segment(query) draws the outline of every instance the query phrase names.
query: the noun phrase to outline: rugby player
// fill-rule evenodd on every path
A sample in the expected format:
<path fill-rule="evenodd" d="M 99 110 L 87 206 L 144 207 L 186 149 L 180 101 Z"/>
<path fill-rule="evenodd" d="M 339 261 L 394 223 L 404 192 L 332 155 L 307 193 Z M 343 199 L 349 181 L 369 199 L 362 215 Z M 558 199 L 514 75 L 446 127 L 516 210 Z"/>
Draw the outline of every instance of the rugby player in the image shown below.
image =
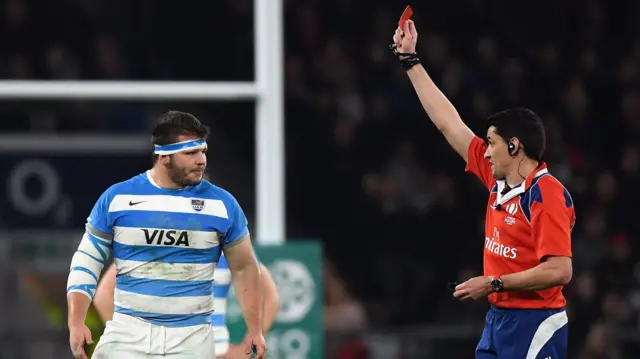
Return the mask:
<path fill-rule="evenodd" d="M 230 344 L 229 331 L 225 324 L 227 304 L 227 297 L 232 284 L 227 262 L 222 254 L 214 273 L 213 295 L 215 312 L 211 315 L 211 324 L 214 330 L 215 348 L 216 358 L 223 359 L 249 358 L 251 354 L 245 354 L 243 346 Z M 112 320 L 114 312 L 114 294 L 117 272 L 116 266 L 112 264 L 104 274 L 98 285 L 93 301 L 94 306 L 101 319 L 105 322 Z M 264 317 L 263 332 L 267 333 L 273 324 L 279 308 L 279 298 L 276 286 L 266 266 L 260 264 L 264 289 Z"/>
<path fill-rule="evenodd" d="M 427 114 L 452 147 L 466 162 L 466 170 L 479 178 L 490 194 L 486 210 L 484 260 L 484 275 L 470 279 L 455 287 L 454 297 L 462 300 L 487 298 L 491 305 L 486 317 L 484 331 L 476 349 L 476 359 L 498 358 L 557 359 L 566 358 L 568 327 L 565 309 L 566 300 L 562 293 L 563 286 L 572 279 L 571 232 L 575 222 L 575 213 L 571 196 L 561 183 L 551 175 L 542 159 L 546 144 L 545 130 L 541 119 L 531 110 L 520 108 L 506 110 L 488 117 L 485 141 L 478 137 L 464 124 L 456 110 L 427 74 L 415 50 L 418 34 L 414 23 L 408 20 L 402 29 L 396 29 L 391 48 L 405 70 Z"/>
<path fill-rule="evenodd" d="M 248 329 L 243 344 L 246 355 L 254 349 L 258 359 L 266 356 L 266 345 L 263 333 L 263 290 L 260 267 L 254 253 L 245 215 L 232 194 L 202 179 L 207 162 L 206 153 L 209 130 L 194 116 L 185 112 L 170 111 L 161 116 L 153 129 L 154 165 L 150 170 L 112 186 L 101 195 L 87 220 L 86 230 L 78 249 L 72 258 L 67 287 L 68 317 L 71 350 L 75 358 L 87 358 L 82 345 L 91 342 L 91 334 L 83 322 L 96 289 L 98 278 L 111 252 L 118 272 L 114 294 L 115 311 L 94 351 L 93 358 L 99 359 L 174 358 L 215 358 L 214 332 L 210 322 L 214 307 L 212 292 L 215 266 L 224 252 Z"/>

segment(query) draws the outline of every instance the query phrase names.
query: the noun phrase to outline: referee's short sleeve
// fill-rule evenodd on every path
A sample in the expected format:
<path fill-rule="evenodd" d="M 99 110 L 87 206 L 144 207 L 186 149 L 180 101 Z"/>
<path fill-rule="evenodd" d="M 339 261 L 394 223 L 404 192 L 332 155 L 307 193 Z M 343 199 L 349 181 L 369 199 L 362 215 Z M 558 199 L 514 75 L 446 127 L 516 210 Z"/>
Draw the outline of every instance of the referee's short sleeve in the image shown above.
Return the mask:
<path fill-rule="evenodd" d="M 471 142 L 468 149 L 468 157 L 465 171 L 473 174 L 480 179 L 484 186 L 489 190 L 491 190 L 495 182 L 492 173 L 490 164 L 484 157 L 487 147 L 486 143 L 479 137 L 475 136 Z"/>

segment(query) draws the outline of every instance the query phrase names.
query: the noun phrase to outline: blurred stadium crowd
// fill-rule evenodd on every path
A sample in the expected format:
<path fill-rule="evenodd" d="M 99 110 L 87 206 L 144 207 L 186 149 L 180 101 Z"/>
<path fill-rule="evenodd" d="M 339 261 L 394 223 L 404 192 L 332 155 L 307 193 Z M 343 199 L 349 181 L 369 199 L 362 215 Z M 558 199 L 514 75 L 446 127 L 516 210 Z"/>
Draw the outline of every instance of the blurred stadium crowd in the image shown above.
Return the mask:
<path fill-rule="evenodd" d="M 482 325 L 486 303 L 455 303 L 445 285 L 451 279 L 468 277 L 481 272 L 482 232 L 486 194 L 473 177 L 463 174 L 464 165 L 427 119 L 405 75 L 387 48 L 404 1 L 286 0 L 285 9 L 288 232 L 293 237 L 321 237 L 325 243 L 327 255 L 327 328 L 338 330 L 415 326 L 427 323 Z M 548 144 L 545 159 L 571 192 L 579 215 L 573 238 L 575 275 L 565 292 L 569 301 L 572 358 L 637 358 L 640 323 L 640 258 L 637 246 L 640 230 L 636 205 L 640 199 L 640 34 L 640 2 L 631 0 L 535 1 L 525 5 L 504 1 L 458 0 L 413 4 L 419 33 L 419 52 L 426 68 L 477 134 L 485 133 L 483 118 L 495 111 L 520 104 L 539 112 L 547 128 Z M 215 5 L 202 2 L 185 7 L 173 2 L 0 0 L 0 77 L 14 79 L 104 79 L 247 80 L 253 77 L 252 10 L 251 0 L 227 0 Z M 0 130 L 22 132 L 106 131 L 124 133 L 147 130 L 150 119 L 164 104 L 32 103 L 0 102 Z M 228 154 L 252 165 L 253 104 L 240 104 L 219 110 L 188 104 L 204 121 L 225 123 L 214 136 L 231 138 Z M 357 344 L 343 358 L 357 358 Z M 212 162 L 227 153 L 211 153 Z"/>

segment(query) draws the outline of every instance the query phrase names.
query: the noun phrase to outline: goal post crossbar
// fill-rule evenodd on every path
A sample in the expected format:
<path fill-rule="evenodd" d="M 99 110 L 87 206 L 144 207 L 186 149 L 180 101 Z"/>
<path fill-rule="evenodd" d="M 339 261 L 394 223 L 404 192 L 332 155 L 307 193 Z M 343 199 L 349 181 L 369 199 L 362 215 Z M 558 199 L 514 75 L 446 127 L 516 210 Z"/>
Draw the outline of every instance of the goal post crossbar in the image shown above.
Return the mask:
<path fill-rule="evenodd" d="M 255 125 L 256 139 L 256 229 L 253 236 L 259 244 L 282 244 L 285 240 L 284 147 L 283 32 L 282 0 L 254 0 L 254 13 L 255 81 L 247 82 L 117 81 L 0 81 L 0 100 L 126 100 L 163 101 L 171 100 L 194 101 L 225 101 L 256 100 L 256 121 Z M 47 147 L 37 135 L 25 136 L 12 140 L 10 135 L 2 135 L 0 141 L 6 140 L 0 147 L 0 152 L 18 152 L 30 143 L 39 148 Z M 83 146 L 91 143 L 90 137 L 85 140 L 75 138 L 65 146 Z M 121 139 L 122 144 L 128 143 L 129 150 L 138 150 L 133 138 Z M 59 146 L 65 135 L 60 135 L 58 139 L 49 139 L 50 146 Z"/>
<path fill-rule="evenodd" d="M 140 100 L 150 101 L 181 100 L 197 101 L 202 100 L 255 100 L 260 98 L 261 91 L 256 82 L 186 82 L 142 81 L 31 81 L 0 81 L 0 99 L 9 100 Z"/>

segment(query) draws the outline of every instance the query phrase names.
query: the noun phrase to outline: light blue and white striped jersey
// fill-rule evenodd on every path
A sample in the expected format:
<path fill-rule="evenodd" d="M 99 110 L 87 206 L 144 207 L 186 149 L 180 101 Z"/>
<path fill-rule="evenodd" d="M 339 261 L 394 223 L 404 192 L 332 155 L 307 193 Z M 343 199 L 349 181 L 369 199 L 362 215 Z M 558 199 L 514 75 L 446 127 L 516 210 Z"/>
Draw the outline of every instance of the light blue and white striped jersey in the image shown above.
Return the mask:
<path fill-rule="evenodd" d="M 228 264 L 223 254 L 219 260 L 218 265 L 214 274 L 213 294 L 214 306 L 214 312 L 211 316 L 211 322 L 214 332 L 214 336 L 216 344 L 228 344 L 230 340 L 230 335 L 225 323 L 229 291 L 232 283 L 232 279 Z"/>
<path fill-rule="evenodd" d="M 126 181 L 113 185 L 101 196 L 94 207 L 88 220 L 86 237 L 90 239 L 96 251 L 83 250 L 95 260 L 106 259 L 102 252 L 111 244 L 117 273 L 114 297 L 116 312 L 137 317 L 157 325 L 172 326 L 188 326 L 208 323 L 224 325 L 224 313 L 211 315 L 216 311 L 224 311 L 226 305 L 215 304 L 213 282 L 217 264 L 223 248 L 236 244 L 248 234 L 247 220 L 241 208 L 231 194 L 205 180 L 198 185 L 179 190 L 167 189 L 158 187 L 147 172 Z M 83 285 L 76 280 L 68 288 L 68 292 L 77 290 Z M 89 287 L 88 293 L 91 298 L 94 292 Z M 230 273 L 226 274 L 230 283 Z"/>

